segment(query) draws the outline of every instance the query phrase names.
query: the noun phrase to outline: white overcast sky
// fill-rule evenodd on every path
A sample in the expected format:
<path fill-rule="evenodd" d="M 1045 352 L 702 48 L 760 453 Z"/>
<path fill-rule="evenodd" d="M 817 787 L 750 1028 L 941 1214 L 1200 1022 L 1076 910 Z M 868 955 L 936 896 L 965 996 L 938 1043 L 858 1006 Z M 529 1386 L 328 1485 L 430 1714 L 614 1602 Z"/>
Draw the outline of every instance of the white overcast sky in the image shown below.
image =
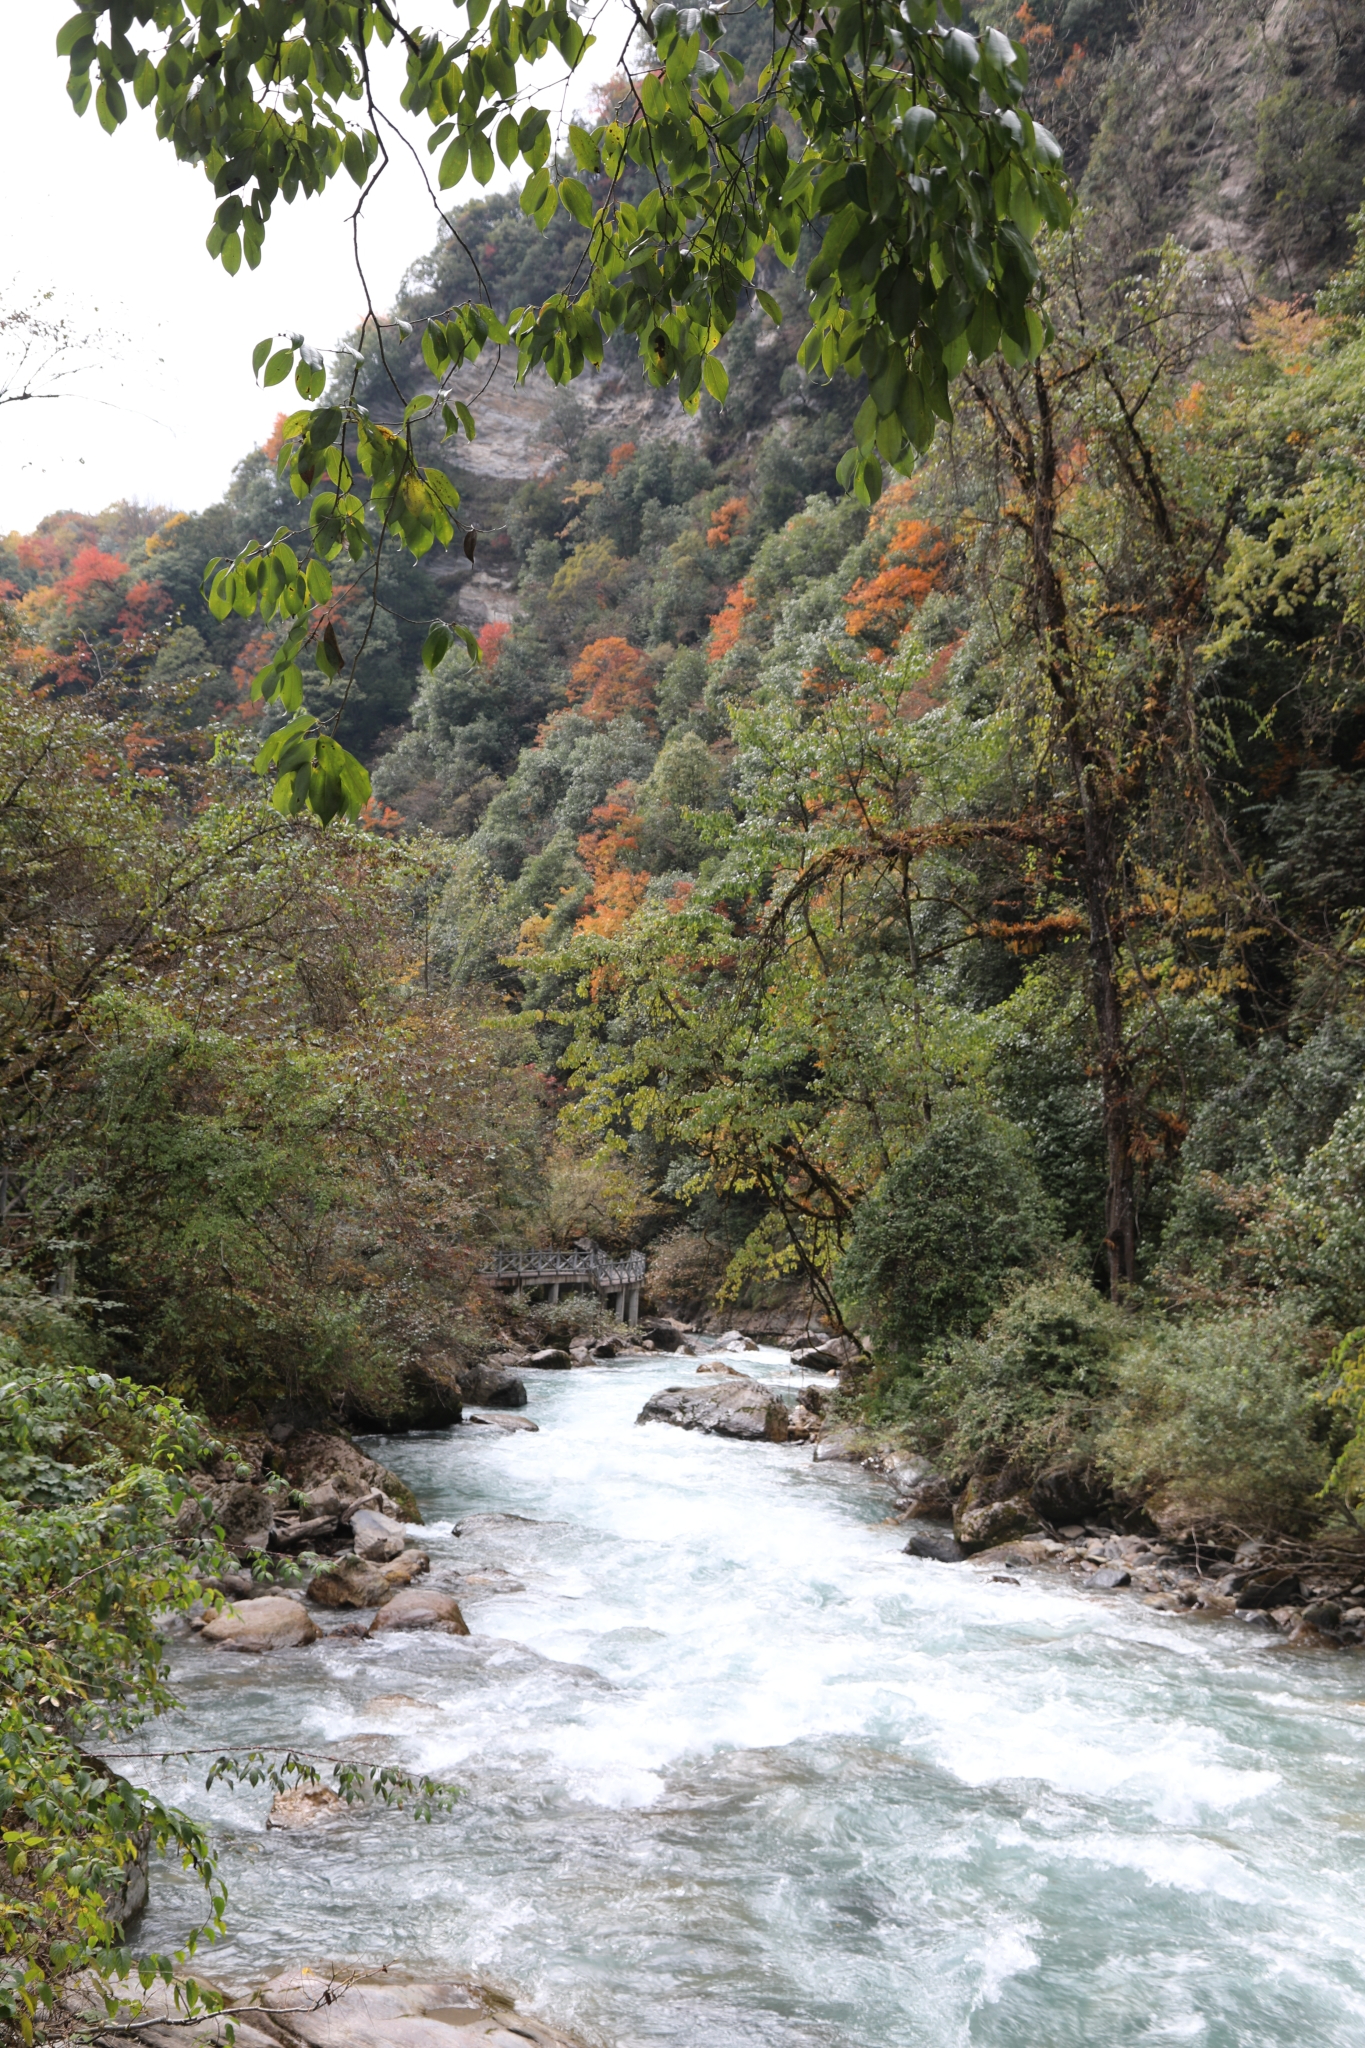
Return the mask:
<path fill-rule="evenodd" d="M 46 513 L 65 508 L 91 513 L 120 498 L 193 510 L 219 498 L 239 457 L 266 438 L 289 386 L 262 392 L 251 378 L 250 351 L 268 333 L 298 331 L 326 347 L 356 325 L 363 304 L 353 269 L 349 221 L 356 191 L 344 174 L 323 198 L 275 208 L 260 269 L 229 278 L 203 249 L 214 202 L 209 182 L 155 137 L 152 116 L 130 105 L 130 120 L 109 138 L 90 112 L 77 120 L 64 89 L 64 68 L 52 46 L 75 0 L 0 0 L 0 185 L 7 198 L 0 238 L 0 307 L 35 306 L 94 341 L 56 399 L 0 406 L 0 532 L 30 530 Z M 376 304 L 387 308 L 407 266 L 435 243 L 440 224 L 409 156 L 395 148 L 392 167 L 366 205 L 360 249 Z M 567 99 L 571 112 L 615 69 L 627 30 L 622 0 L 604 0 L 598 44 L 589 51 Z M 449 31 L 456 14 L 449 0 L 415 0 L 412 19 Z M 545 64 L 546 82 L 562 76 L 562 65 Z M 471 179 L 457 199 L 478 195 Z M 412 130 L 421 149 L 426 127 Z M 558 90 L 544 104 L 559 108 Z"/>

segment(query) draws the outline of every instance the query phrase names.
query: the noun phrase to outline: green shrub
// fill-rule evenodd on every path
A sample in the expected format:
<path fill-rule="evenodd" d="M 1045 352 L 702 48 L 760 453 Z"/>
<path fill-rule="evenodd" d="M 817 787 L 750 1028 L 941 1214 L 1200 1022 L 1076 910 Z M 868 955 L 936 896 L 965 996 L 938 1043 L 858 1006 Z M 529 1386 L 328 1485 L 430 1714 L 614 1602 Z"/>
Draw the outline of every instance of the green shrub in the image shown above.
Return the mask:
<path fill-rule="evenodd" d="M 851 1241 L 835 1277 L 839 1292 L 871 1331 L 880 1353 L 889 1360 L 914 1360 L 934 1339 L 977 1332 L 997 1306 L 1006 1276 L 1035 1269 L 1056 1241 L 1051 1213 L 1034 1166 L 1027 1137 L 1016 1128 L 973 1107 L 943 1113 L 912 1151 L 886 1174 L 857 1214 Z"/>
<path fill-rule="evenodd" d="M 1245 1529 L 1280 1528 L 1302 1521 L 1328 1474 L 1330 1460 L 1322 1435 L 1325 1414 L 1315 1396 L 1314 1343 L 1308 1318 L 1300 1303 L 1287 1303 L 1215 1321 L 1164 1325 L 1123 1349 L 1114 1362 L 1117 1409 L 1100 1442 L 1100 1456 L 1119 1490 L 1147 1494 L 1160 1521 L 1196 1525 L 1230 1523 Z"/>
<path fill-rule="evenodd" d="M 902 1423 L 919 1446 L 936 1456 L 948 1471 L 992 1470 L 1010 1464 L 1037 1470 L 1054 1463 L 1083 1463 L 1092 1450 L 1096 1429 L 1114 1389 L 1114 1360 L 1128 1328 L 1127 1318 L 1077 1272 L 1059 1270 L 1018 1288 L 993 1315 L 979 1337 L 951 1336 L 929 1346 L 916 1366 L 885 1385 L 872 1399 L 877 1421 Z"/>

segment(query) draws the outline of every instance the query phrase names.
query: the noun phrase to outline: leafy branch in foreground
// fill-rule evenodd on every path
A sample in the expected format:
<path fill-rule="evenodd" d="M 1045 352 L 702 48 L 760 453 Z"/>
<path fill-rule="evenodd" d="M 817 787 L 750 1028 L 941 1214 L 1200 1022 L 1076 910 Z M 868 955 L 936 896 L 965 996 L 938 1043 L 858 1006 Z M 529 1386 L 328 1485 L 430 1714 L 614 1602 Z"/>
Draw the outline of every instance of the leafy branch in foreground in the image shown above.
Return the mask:
<path fill-rule="evenodd" d="M 587 235 L 572 276 L 541 304 L 500 310 L 482 295 L 426 320 L 420 348 L 432 387 L 409 397 L 395 382 L 372 303 L 359 339 L 377 349 L 403 415 L 397 430 L 377 423 L 350 393 L 326 404 L 323 357 L 301 337 L 259 344 L 254 366 L 272 384 L 292 373 L 304 406 L 286 421 L 279 466 L 308 510 L 311 559 L 304 565 L 283 532 L 210 569 L 206 584 L 212 609 L 293 621 L 253 688 L 291 715 L 257 757 L 281 809 L 357 817 L 370 792 L 365 772 L 304 708 L 298 655 L 309 646 L 328 677 L 345 666 L 333 623 L 330 562 L 376 563 L 392 534 L 416 556 L 454 538 L 460 495 L 442 469 L 422 459 L 413 428 L 472 438 L 476 422 L 451 381 L 489 348 L 515 348 L 518 378 L 539 366 L 560 385 L 599 365 L 617 333 L 634 337 L 647 378 L 695 411 L 704 391 L 723 404 L 729 379 L 717 350 L 751 304 L 777 322 L 782 309 L 761 280 L 767 265 L 794 268 L 809 237 L 819 237 L 805 276 L 811 324 L 798 356 L 803 368 L 866 376 L 869 389 L 839 475 L 868 504 L 881 493 L 884 463 L 907 470 L 952 412 L 949 384 L 971 359 L 1035 360 L 1046 341 L 1032 242 L 1043 222 L 1060 228 L 1071 211 L 1057 145 L 1026 109 L 1027 49 L 993 28 L 978 37 L 941 21 L 938 0 L 850 0 L 820 9 L 807 0 L 771 0 L 771 50 L 755 82 L 725 45 L 721 13 L 661 3 L 634 18 L 621 98 L 595 126 L 569 125 L 574 172 L 563 174 L 546 108 L 525 105 L 524 68 L 554 53 L 572 76 L 590 42 L 565 0 L 466 0 L 463 31 L 451 38 L 410 28 L 387 0 L 111 0 L 76 13 L 58 34 L 72 102 L 112 132 L 128 117 L 128 90 L 182 159 L 201 165 L 218 199 L 207 248 L 230 271 L 258 263 L 273 204 L 319 193 L 344 170 L 361 192 L 355 218 L 390 160 L 386 135 L 413 142 L 380 99 L 370 61 L 376 45 L 397 47 L 406 60 L 398 111 L 425 129 L 440 192 L 523 164 L 522 210 L 543 230 L 561 206 Z M 435 627 L 423 656 L 433 669 L 450 643 L 450 627 Z M 961 0 L 943 0 L 951 25 L 961 21 Z"/>

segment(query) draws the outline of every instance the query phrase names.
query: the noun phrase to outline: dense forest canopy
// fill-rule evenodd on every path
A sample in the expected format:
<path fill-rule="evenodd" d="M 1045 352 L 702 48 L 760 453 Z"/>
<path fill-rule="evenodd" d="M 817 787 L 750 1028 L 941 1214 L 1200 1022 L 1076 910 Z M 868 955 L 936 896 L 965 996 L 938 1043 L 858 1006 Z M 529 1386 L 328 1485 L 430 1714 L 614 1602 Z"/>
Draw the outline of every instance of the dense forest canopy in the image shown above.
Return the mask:
<path fill-rule="evenodd" d="M 1060 0 L 1039 7 L 984 0 L 962 18 L 978 69 L 930 10 L 896 73 L 963 146 L 933 173 L 900 160 L 894 232 L 853 241 L 887 212 L 819 173 L 788 221 L 803 82 L 772 58 L 792 9 L 695 22 L 656 9 L 656 45 L 584 117 L 563 164 L 534 127 L 494 137 L 528 183 L 460 206 L 387 315 L 323 363 L 311 341 L 259 366 L 302 399 L 206 510 L 58 513 L 0 545 L 4 1344 L 16 1400 L 5 1473 L 7 1758 L 38 1728 L 68 1774 L 47 1890 L 24 1879 L 26 1817 L 7 1817 L 7 2013 L 23 2031 L 55 1981 L 116 1939 L 94 1905 L 142 1821 L 93 1798 L 78 1751 L 106 1713 L 91 1674 L 102 1655 L 133 1668 L 128 1716 L 160 1702 L 154 1644 L 137 1626 L 34 1674 L 31 1619 L 97 1528 L 114 1613 L 193 1597 L 174 1522 L 183 1471 L 280 1414 L 380 1420 L 493 1345 L 505 1314 L 479 1280 L 491 1247 L 529 1241 L 646 1247 L 655 1310 L 740 1313 L 800 1294 L 862 1347 L 841 1400 L 956 1476 L 1040 1475 L 1173 1529 L 1304 1531 L 1355 1513 L 1365 1488 L 1365 672 L 1365 29 L 1314 0 L 1250 20 L 1227 0 Z M 121 79 L 218 182 L 218 254 L 249 254 L 269 202 L 370 159 L 319 118 L 292 170 L 190 135 L 183 38 L 227 9 L 91 8 L 64 41 L 117 127 Z M 650 191 L 620 107 L 649 80 L 687 92 L 705 40 L 734 61 L 695 71 L 705 146 L 769 152 L 738 226 L 707 156 Z M 1034 206 L 1005 181 L 967 234 L 942 195 L 1028 68 L 1028 107 L 1066 149 L 1071 198 L 1018 116 Z M 446 46 L 412 104 L 457 155 L 512 84 Z M 611 254 L 628 205 L 676 324 L 662 363 Z M 496 14 L 517 59 L 577 31 L 564 10 Z M 867 75 L 845 7 L 799 62 Z M 686 301 L 682 199 L 717 235 L 702 296 Z M 308 808 L 325 739 L 367 778 Z M 911 204 L 932 180 L 969 306 Z M 409 483 L 427 493 L 395 545 L 366 552 Z M 889 293 L 920 248 L 922 304 L 897 327 Z M 492 377 L 470 307 L 519 339 Z M 327 521 L 327 493 L 352 496 L 357 567 Z M 154 77 L 120 33 L 171 25 Z M 329 63 L 309 8 L 290 64 Z M 575 362 L 568 323 L 586 305 L 598 340 Z M 251 767 L 262 751 L 287 788 L 274 806 Z M 451 422 L 406 402 L 438 378 Z M 811 147 L 834 149 L 830 94 Z M 193 1861 L 204 1844 L 153 1816 Z"/>

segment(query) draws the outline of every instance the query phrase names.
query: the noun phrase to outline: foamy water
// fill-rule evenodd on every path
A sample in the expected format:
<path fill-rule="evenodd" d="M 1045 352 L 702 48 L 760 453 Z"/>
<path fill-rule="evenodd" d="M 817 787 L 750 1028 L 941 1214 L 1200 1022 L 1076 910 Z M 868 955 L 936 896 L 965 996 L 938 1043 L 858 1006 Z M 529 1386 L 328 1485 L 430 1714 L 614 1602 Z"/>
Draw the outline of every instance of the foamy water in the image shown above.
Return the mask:
<path fill-rule="evenodd" d="M 1191 2041 L 1217 2048 L 1357 2048 L 1365 2038 L 1365 1666 L 1354 1654 L 1302 1656 L 1228 1622 L 1197 1625 L 1039 1580 L 998 1584 L 985 1572 L 906 1559 L 882 1489 L 855 1468 L 813 1465 L 808 1447 L 737 1444 L 633 1420 L 651 1390 L 691 1375 L 692 1362 L 655 1359 L 528 1378 L 538 1434 L 466 1429 L 374 1445 L 419 1495 L 437 1583 L 454 1571 L 503 1570 L 525 1590 L 462 1596 L 472 1638 L 408 1635 L 239 1659 L 186 1643 L 173 1656 L 185 1707 L 155 1738 L 198 1744 L 305 1743 L 449 1776 L 465 1790 L 455 1814 L 426 1828 L 405 1816 L 368 1812 L 306 1835 L 264 1831 L 268 1793 L 203 1793 L 202 1779 L 171 1766 L 156 1783 L 218 1827 L 232 1899 L 230 1936 L 206 1967 L 239 1980 L 298 1958 L 351 1957 L 475 1972 L 602 2048 L 839 2044 L 841 2048 L 1095 2048 Z M 156 1883 L 142 1941 L 168 1944 L 184 1924 L 188 1895 L 169 1872 Z M 488 1513 L 531 1518 L 478 1523 L 456 1539 L 454 1522 Z M 743 1364 L 779 1372 L 776 1352 Z"/>

